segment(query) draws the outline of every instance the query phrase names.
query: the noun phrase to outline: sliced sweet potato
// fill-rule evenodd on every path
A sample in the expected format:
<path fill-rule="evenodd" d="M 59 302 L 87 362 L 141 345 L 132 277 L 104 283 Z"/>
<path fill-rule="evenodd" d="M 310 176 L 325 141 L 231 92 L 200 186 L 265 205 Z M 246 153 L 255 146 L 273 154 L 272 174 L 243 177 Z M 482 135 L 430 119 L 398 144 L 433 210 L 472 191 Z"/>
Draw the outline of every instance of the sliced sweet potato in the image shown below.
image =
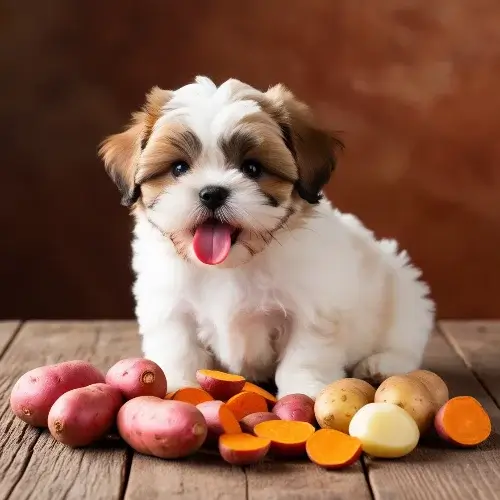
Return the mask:
<path fill-rule="evenodd" d="M 258 394 L 250 392 L 242 392 L 230 398 L 227 402 L 227 406 L 233 413 L 237 419 L 239 421 L 251 413 L 262 412 L 268 411 L 267 403 L 264 397 Z"/>
<path fill-rule="evenodd" d="M 201 388 L 193 387 L 186 387 L 178 390 L 174 393 L 170 399 L 172 400 L 189 403 L 195 406 L 201 403 L 208 401 L 212 401 L 213 397 Z"/>
<path fill-rule="evenodd" d="M 238 434 L 242 432 L 240 424 L 234 415 L 222 401 L 215 400 L 213 401 L 208 401 L 198 404 L 196 407 L 203 415 L 207 424 L 208 432 L 206 444 L 212 444 L 216 443 L 220 435 L 225 434 Z"/>
<path fill-rule="evenodd" d="M 198 370 L 196 374 L 196 378 L 201 388 L 211 395 L 216 400 L 220 400 L 225 401 L 237 394 L 243 389 L 245 382 L 245 378 L 239 375 L 232 374 L 214 370 Z"/>
<path fill-rule="evenodd" d="M 247 433 L 254 434 L 254 427 L 258 424 L 265 421 L 274 420 L 279 420 L 278 416 L 271 412 L 257 412 L 248 415 L 242 419 L 241 418 L 240 424 L 243 431 Z"/>
<path fill-rule="evenodd" d="M 308 438 L 306 445 L 306 451 L 310 460 L 320 466 L 327 469 L 337 469 L 349 466 L 355 462 L 360 458 L 362 451 L 362 447 L 361 442 L 358 438 L 352 437 L 342 432 L 331 429 L 320 429 Z"/>
<path fill-rule="evenodd" d="M 268 452 L 271 444 L 270 440 L 243 433 L 237 434 L 225 434 L 219 437 L 219 451 L 223 459 L 227 462 L 234 465 L 247 465 L 254 464 L 262 460 Z"/>
<path fill-rule="evenodd" d="M 271 450 L 277 455 L 289 457 L 297 457 L 305 454 L 307 440 L 314 434 L 315 430 L 314 426 L 306 422 L 296 421 L 271 420 L 260 423 L 254 427 L 254 432 L 256 436 L 271 440 Z"/>
<path fill-rule="evenodd" d="M 274 405 L 277 402 L 277 398 L 272 394 L 266 390 L 255 384 L 247 381 L 244 385 L 242 391 L 247 392 L 252 392 L 260 395 L 264 397 L 270 406 Z"/>

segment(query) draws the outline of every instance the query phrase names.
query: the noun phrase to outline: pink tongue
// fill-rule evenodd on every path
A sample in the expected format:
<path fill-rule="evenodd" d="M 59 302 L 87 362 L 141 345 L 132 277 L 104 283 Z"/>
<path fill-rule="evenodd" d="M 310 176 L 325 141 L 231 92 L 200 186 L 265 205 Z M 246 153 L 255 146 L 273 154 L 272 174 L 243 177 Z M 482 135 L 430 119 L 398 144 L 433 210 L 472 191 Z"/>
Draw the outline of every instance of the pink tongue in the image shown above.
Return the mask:
<path fill-rule="evenodd" d="M 229 225 L 221 223 L 206 223 L 197 228 L 194 236 L 193 245 L 193 249 L 198 259 L 203 263 L 211 265 L 215 265 L 224 261 L 227 257 L 231 249 L 231 235 L 232 229 Z"/>

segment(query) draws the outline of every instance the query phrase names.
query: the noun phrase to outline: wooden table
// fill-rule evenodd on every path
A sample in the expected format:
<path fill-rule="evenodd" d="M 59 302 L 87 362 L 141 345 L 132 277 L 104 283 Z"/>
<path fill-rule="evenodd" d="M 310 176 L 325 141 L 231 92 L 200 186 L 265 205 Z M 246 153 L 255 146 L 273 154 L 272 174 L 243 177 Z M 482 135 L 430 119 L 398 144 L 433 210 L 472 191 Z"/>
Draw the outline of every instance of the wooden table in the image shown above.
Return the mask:
<path fill-rule="evenodd" d="M 485 445 L 473 450 L 452 449 L 437 442 L 420 447 L 404 459 L 389 461 L 365 459 L 347 470 L 328 472 L 306 462 L 266 462 L 257 466 L 242 468 L 229 466 L 213 455 L 200 454 L 190 460 L 166 461 L 133 453 L 118 440 L 87 449 L 75 450 L 57 443 L 48 432 L 32 428 L 13 416 L 9 407 L 9 396 L 13 383 L 21 374 L 34 367 L 76 358 L 90 360 L 104 370 L 120 358 L 140 354 L 136 324 L 127 322 L 0 322 L 0 389 L 2 393 L 0 431 L 0 499 L 68 500 L 105 499 L 145 500 L 179 498 L 193 500 L 281 499 L 285 500 L 368 499 L 446 499 L 463 500 L 500 499 L 500 438 L 495 432 Z M 449 384 L 452 395 L 474 395 L 488 411 L 496 429 L 500 429 L 500 321 L 472 322 L 447 321 L 439 323 L 426 351 L 425 366 L 441 374 Z"/>

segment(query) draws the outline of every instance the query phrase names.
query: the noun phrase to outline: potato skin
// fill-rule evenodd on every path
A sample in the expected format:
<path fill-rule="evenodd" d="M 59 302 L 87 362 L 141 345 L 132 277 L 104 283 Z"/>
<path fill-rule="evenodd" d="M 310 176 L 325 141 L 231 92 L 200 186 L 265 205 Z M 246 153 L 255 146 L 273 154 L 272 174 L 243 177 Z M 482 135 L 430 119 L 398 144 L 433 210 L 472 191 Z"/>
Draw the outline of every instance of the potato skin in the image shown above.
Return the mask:
<path fill-rule="evenodd" d="M 271 411 L 282 420 L 297 421 L 307 422 L 313 425 L 317 424 L 314 412 L 314 400 L 307 395 L 299 394 L 290 394 L 278 400 Z"/>
<path fill-rule="evenodd" d="M 243 432 L 253 434 L 254 428 L 257 425 L 262 422 L 270 420 L 279 420 L 280 418 L 275 414 L 271 412 L 257 412 L 248 415 L 241 420 L 240 422 Z"/>
<path fill-rule="evenodd" d="M 417 370 L 407 374 L 407 376 L 415 378 L 424 384 L 428 390 L 435 403 L 436 413 L 449 399 L 449 391 L 447 386 L 443 379 L 433 372 L 426 370 Z"/>
<path fill-rule="evenodd" d="M 401 407 L 409 413 L 414 419 L 417 424 L 421 435 L 428 431 L 433 423 L 435 415 L 437 411 L 435 403 L 431 395 L 423 383 L 416 378 L 405 376 L 392 376 L 385 380 L 378 388 L 375 395 L 375 402 L 380 402 L 391 403 Z"/>
<path fill-rule="evenodd" d="M 103 383 L 98 383 L 68 391 L 58 398 L 50 410 L 48 417 L 48 426 L 51 433 L 54 438 L 64 444 L 74 447 L 86 446 L 102 438 L 114 425 L 117 413 L 123 402 L 122 396 L 119 390 Z"/>
<path fill-rule="evenodd" d="M 167 382 L 166 377 L 162 369 L 154 362 L 150 360 L 142 358 L 128 358 L 119 361 L 109 369 L 106 375 L 106 383 L 120 390 L 127 400 L 140 396 L 155 396 L 163 399 L 167 393 Z"/>
<path fill-rule="evenodd" d="M 93 365 L 83 360 L 74 360 L 56 364 L 39 367 L 29 371 L 20 377 L 11 391 L 10 402 L 11 408 L 15 415 L 25 422 L 36 427 L 47 427 L 49 411 L 57 399 L 65 393 L 71 390 L 97 383 L 104 383 L 105 379 L 103 374 Z"/>
<path fill-rule="evenodd" d="M 123 405 L 118 413 L 117 422 L 118 430 L 122 438 L 135 450 L 141 453 L 167 459 L 185 457 L 197 451 L 203 444 L 207 436 L 207 424 L 201 412 L 193 405 L 179 401 L 161 399 L 151 396 L 141 396 L 128 401 Z"/>
<path fill-rule="evenodd" d="M 332 429 L 340 431 L 347 434 L 350 422 L 356 413 L 364 406 L 373 401 L 371 392 L 362 390 L 355 384 L 351 384 L 340 380 L 331 384 L 324 388 L 318 396 L 315 402 L 314 410 L 316 418 L 320 427 L 327 429 Z"/>

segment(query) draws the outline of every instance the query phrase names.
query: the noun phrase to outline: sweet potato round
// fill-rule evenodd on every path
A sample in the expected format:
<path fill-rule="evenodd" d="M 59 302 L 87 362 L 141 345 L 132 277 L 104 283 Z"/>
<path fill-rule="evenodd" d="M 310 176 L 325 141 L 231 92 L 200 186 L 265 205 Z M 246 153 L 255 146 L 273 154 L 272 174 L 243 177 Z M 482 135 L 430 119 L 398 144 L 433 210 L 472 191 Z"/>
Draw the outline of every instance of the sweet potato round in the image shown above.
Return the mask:
<path fill-rule="evenodd" d="M 482 443 L 488 439 L 492 430 L 491 420 L 488 414 L 479 401 L 472 397 L 468 396 L 459 396 L 451 399 L 442 406 L 435 417 L 435 427 L 438 434 L 442 439 L 457 446 L 464 447 L 473 447 Z"/>
<path fill-rule="evenodd" d="M 279 420 L 279 417 L 275 414 L 271 412 L 257 412 L 248 415 L 242 419 L 241 418 L 240 424 L 243 432 L 253 434 L 255 426 L 262 422 L 272 420 Z"/>
<path fill-rule="evenodd" d="M 193 454 L 201 447 L 207 436 L 207 424 L 201 412 L 191 404 L 179 401 L 161 399 L 150 396 L 140 396 L 126 402 L 121 408 L 118 414 L 117 421 L 118 429 L 121 436 L 133 449 L 141 453 L 167 459 L 184 457 Z"/>
<path fill-rule="evenodd" d="M 303 456 L 306 451 L 306 442 L 315 433 L 315 428 L 309 423 L 300 421 L 269 420 L 260 423 L 254 427 L 255 436 L 271 440 L 271 449 L 276 456 L 295 457 Z"/>
<path fill-rule="evenodd" d="M 269 451 L 271 443 L 269 439 L 261 438 L 248 434 L 242 433 L 237 434 L 225 434 L 221 436 L 219 440 L 219 451 L 222 458 L 227 462 L 234 465 L 249 465 L 257 463 L 263 459 Z"/>
<path fill-rule="evenodd" d="M 245 378 L 239 375 L 232 374 L 214 370 L 198 370 L 196 374 L 196 378 L 201 388 L 207 392 L 216 400 L 220 400 L 225 401 L 242 391 L 245 384 Z"/>
<path fill-rule="evenodd" d="M 278 400 L 271 411 L 282 420 L 307 422 L 314 425 L 316 422 L 314 411 L 314 400 L 307 395 L 299 394 L 290 394 Z"/>
<path fill-rule="evenodd" d="M 148 359 L 140 358 L 127 358 L 119 361 L 109 369 L 106 375 L 106 383 L 120 390 L 126 400 L 141 396 L 153 396 L 161 398 L 165 397 L 167 393 L 167 381 L 163 370 L 154 362 Z"/>
<path fill-rule="evenodd" d="M 74 447 L 86 446 L 104 437 L 113 426 L 119 409 L 123 402 L 121 391 L 104 383 L 99 383 L 71 390 L 60 396 L 51 408 L 48 417 L 48 426 L 51 433 L 54 438 L 64 444 Z"/>
<path fill-rule="evenodd" d="M 416 378 L 405 376 L 391 376 L 382 383 L 377 390 L 375 396 L 375 402 L 391 403 L 401 407 L 409 413 L 414 419 L 417 424 L 421 435 L 428 431 L 432 424 L 437 410 L 434 400 L 424 384 Z"/>
<path fill-rule="evenodd" d="M 307 440 L 306 447 L 307 454 L 310 460 L 321 467 L 330 470 L 334 470 L 350 466 L 359 459 L 362 453 L 362 449 L 361 442 L 358 438 L 352 437 L 342 432 L 331 429 L 321 429 L 316 432 Z"/>
<path fill-rule="evenodd" d="M 27 423 L 36 427 L 47 427 L 48 414 L 52 406 L 59 397 L 70 390 L 97 383 L 103 383 L 105 379 L 103 374 L 90 363 L 80 360 L 74 360 L 36 368 L 26 373 L 18 379 L 11 392 L 10 401 L 11 408 L 15 415 Z"/>

